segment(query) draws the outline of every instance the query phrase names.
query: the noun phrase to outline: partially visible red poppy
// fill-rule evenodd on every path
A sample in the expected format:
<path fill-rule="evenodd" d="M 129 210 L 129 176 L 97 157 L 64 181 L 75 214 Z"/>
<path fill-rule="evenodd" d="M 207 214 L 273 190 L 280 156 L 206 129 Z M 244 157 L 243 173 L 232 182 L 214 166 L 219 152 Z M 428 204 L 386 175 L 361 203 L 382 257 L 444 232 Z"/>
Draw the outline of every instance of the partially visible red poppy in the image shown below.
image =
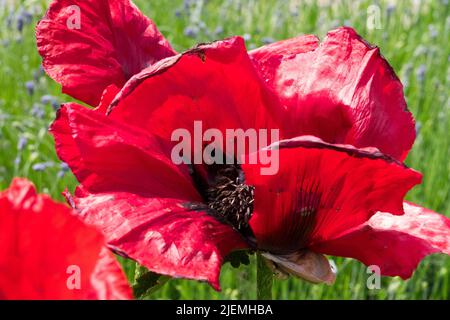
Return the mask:
<path fill-rule="evenodd" d="M 67 194 L 68 199 L 85 221 L 102 229 L 107 239 L 109 247 L 118 253 L 136 260 L 153 271 L 173 276 L 208 281 L 218 290 L 220 267 L 226 255 L 234 250 L 250 248 L 260 250 L 281 269 L 314 282 L 332 282 L 335 275 L 323 253 L 350 256 L 367 263 L 380 263 L 382 274 L 408 277 L 422 258 L 427 254 L 439 252 L 449 253 L 450 237 L 448 219 L 428 210 L 402 203 L 408 190 L 421 181 L 421 175 L 376 147 L 387 150 L 401 158 L 408 150 L 400 136 L 392 141 L 393 149 L 385 143 L 386 136 L 371 140 L 375 145 L 367 148 L 345 144 L 347 138 L 337 138 L 331 143 L 317 137 L 301 135 L 302 123 L 287 121 L 289 112 L 296 118 L 299 110 L 287 106 L 280 94 L 268 85 L 247 52 L 242 38 L 233 38 L 199 46 L 182 54 L 161 60 L 131 78 L 113 99 L 114 87 L 105 95 L 98 109 L 91 110 L 72 103 L 63 106 L 51 128 L 59 157 L 69 165 L 80 183 L 73 197 Z M 261 176 L 260 165 L 202 166 L 175 165 L 170 158 L 172 147 L 171 134 L 180 127 L 192 133 L 194 121 L 202 121 L 204 130 L 215 128 L 223 132 L 227 129 L 255 129 L 280 128 L 282 140 L 270 146 L 280 151 L 280 171 L 274 176 Z M 380 121 L 370 121 L 357 132 L 369 134 L 385 121 L 391 121 L 391 111 L 399 109 L 408 115 L 401 103 L 387 107 L 381 97 L 388 89 L 375 89 L 370 81 L 356 86 L 348 85 L 337 91 L 357 89 L 369 94 L 357 107 L 369 117 Z M 352 29 L 342 28 L 332 33 L 343 39 L 353 39 L 346 44 L 360 49 L 360 39 Z M 382 69 L 360 68 L 370 77 L 376 78 L 378 73 L 392 72 L 378 54 L 371 57 Z M 325 129 L 328 120 L 334 120 L 324 108 L 325 118 L 310 117 L 312 122 Z M 345 248 L 352 237 L 361 241 L 351 252 Z M 408 128 L 414 124 L 409 115 L 402 124 L 396 124 L 398 128 Z M 343 66 L 362 64 L 360 55 L 351 61 L 342 61 Z M 330 86 L 338 87 L 344 82 L 317 78 Z M 383 221 L 390 221 L 392 229 L 383 230 Z M 396 217 L 408 222 L 408 227 L 402 228 Z M 360 118 L 354 125 L 359 126 L 367 118 Z M 432 220 L 429 224 L 420 224 L 424 218 Z M 350 140 L 356 141 L 360 134 L 355 134 Z M 290 137 L 298 129 L 300 136 Z M 341 48 L 333 46 L 338 56 Z M 381 106 L 373 105 L 371 101 L 378 101 Z M 327 139 L 334 137 L 326 131 Z M 398 243 L 391 242 L 398 235 Z M 313 133 L 321 135 L 320 128 Z M 392 135 L 402 131 L 393 130 Z"/>
<path fill-rule="evenodd" d="M 114 257 L 104 246 L 104 238 L 98 231 L 84 224 L 72 214 L 71 209 L 64 205 L 56 203 L 49 197 L 45 195 L 37 195 L 34 186 L 25 179 L 15 178 L 9 189 L 0 193 L 0 299 L 70 299 L 131 299 L 131 290 L 123 273 Z"/>

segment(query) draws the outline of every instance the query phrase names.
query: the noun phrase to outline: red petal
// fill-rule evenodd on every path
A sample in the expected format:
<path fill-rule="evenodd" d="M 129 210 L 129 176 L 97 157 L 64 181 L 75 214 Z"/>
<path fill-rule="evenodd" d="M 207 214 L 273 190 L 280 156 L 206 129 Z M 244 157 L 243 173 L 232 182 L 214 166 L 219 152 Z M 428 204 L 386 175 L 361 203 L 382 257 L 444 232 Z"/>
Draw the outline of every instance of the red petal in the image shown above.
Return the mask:
<path fill-rule="evenodd" d="M 223 132 L 227 129 L 269 128 L 276 127 L 273 119 L 280 110 L 277 98 L 269 92 L 254 68 L 249 58 L 242 38 L 234 37 L 225 40 L 199 46 L 181 55 L 166 59 L 134 76 L 125 86 L 111 106 L 111 116 L 124 122 L 139 126 L 164 139 L 170 141 L 172 133 L 175 129 L 186 129 L 192 132 L 195 120 L 202 121 L 203 129 L 216 128 Z"/>
<path fill-rule="evenodd" d="M 302 135 L 315 135 L 330 143 L 342 143 L 354 145 L 358 147 L 376 147 L 384 153 L 401 160 L 405 158 L 415 139 L 414 120 L 407 108 L 403 94 L 402 84 L 386 60 L 381 56 L 378 48 L 370 46 L 352 28 L 344 27 L 330 32 L 321 45 L 317 47 L 317 39 L 311 36 L 305 36 L 260 48 L 250 53 L 265 80 L 280 96 L 287 109 L 286 122 L 286 134 L 291 137 Z"/>
<path fill-rule="evenodd" d="M 220 290 L 219 280 L 220 268 L 224 257 L 233 250 L 242 249 L 247 247 L 240 234 L 229 226 L 219 222 L 205 211 L 205 207 L 200 204 L 191 203 L 177 199 L 165 198 L 147 198 L 124 192 L 91 194 L 78 190 L 78 198 L 71 199 L 83 220 L 89 224 L 95 225 L 102 230 L 111 249 L 120 254 L 133 259 L 153 271 L 161 274 L 198 280 L 208 281 L 216 290 Z"/>
<path fill-rule="evenodd" d="M 232 250 L 242 248 L 245 244 L 239 234 L 230 227 L 219 222 L 201 209 L 195 210 L 193 206 L 201 206 L 201 198 L 194 187 L 186 166 L 175 166 L 171 161 L 164 143 L 138 127 L 132 127 L 97 112 L 75 104 L 68 104 L 61 108 L 57 119 L 51 129 L 56 141 L 58 154 L 62 160 L 68 163 L 82 185 L 77 190 L 76 197 L 67 199 L 78 209 L 82 218 L 89 224 L 95 225 L 104 232 L 108 245 L 117 252 L 132 258 L 156 272 L 173 276 L 209 281 L 215 288 L 219 289 L 219 273 L 223 257 Z"/>
<path fill-rule="evenodd" d="M 136 6 L 128 0 L 54 0 L 44 18 L 37 26 L 37 43 L 39 51 L 43 59 L 43 65 L 48 74 L 63 86 L 63 92 L 68 94 L 93 106 L 97 105 L 104 89 L 111 83 L 121 87 L 129 78 L 143 69 L 161 59 L 176 54 L 167 41 L 160 33 L 153 22 L 142 14 Z M 79 25 L 77 25 L 77 14 L 79 18 Z"/>
<path fill-rule="evenodd" d="M 199 198 L 186 167 L 174 165 L 170 158 L 170 149 L 163 144 L 157 139 L 137 127 L 131 127 L 124 123 L 115 121 L 97 111 L 91 110 L 76 104 L 66 104 L 59 110 L 57 118 L 50 129 L 55 138 L 57 154 L 65 162 L 69 165 L 79 181 L 87 189 L 92 192 L 121 190 L 140 194 L 166 196 L 174 196 L 189 200 Z"/>
<path fill-rule="evenodd" d="M 130 287 L 126 279 L 124 282 L 124 275 L 117 260 L 108 248 L 103 248 L 100 252 L 99 260 L 91 276 L 91 286 L 94 288 L 96 295 L 91 297 L 92 299 L 97 298 L 103 300 L 120 300 L 131 299 L 132 296 Z"/>
<path fill-rule="evenodd" d="M 315 50 L 319 44 L 319 39 L 313 35 L 303 35 L 294 38 L 275 42 L 249 52 L 250 56 L 261 73 L 263 77 L 272 87 L 276 87 L 280 71 L 278 69 L 284 68 L 284 64 L 289 62 L 296 57 L 296 55 Z"/>
<path fill-rule="evenodd" d="M 366 223 L 337 238 L 324 242 L 317 243 L 312 249 L 326 254 L 355 258 L 367 265 L 378 265 L 382 275 L 393 276 L 399 276 L 405 279 L 409 278 L 420 262 L 425 256 L 435 253 L 444 253 L 450 256 L 450 220 L 444 216 L 422 207 L 408 203 L 404 203 L 405 214 L 401 216 L 396 216 L 388 213 L 380 212 L 376 214 Z"/>
<path fill-rule="evenodd" d="M 120 88 L 113 84 L 107 87 L 104 91 L 100 100 L 99 104 L 95 110 L 96 110 L 101 113 L 106 114 L 109 106 L 116 96 L 120 91 Z"/>
<path fill-rule="evenodd" d="M 25 179 L 15 179 L 8 190 L 0 193 L 0 263 L 0 299 L 126 299 L 131 298 L 131 292 L 124 275 L 117 264 L 112 262 L 113 256 L 106 257 L 102 251 L 104 239 L 98 231 L 85 225 L 78 219 L 71 214 L 71 210 L 66 206 L 54 202 L 47 195 L 37 195 L 33 185 Z M 72 271 L 71 267 L 79 270 L 80 282 L 80 287 L 71 289 L 67 284 L 75 284 L 69 279 L 79 271 Z M 103 268 L 107 262 L 108 268 Z"/>
<path fill-rule="evenodd" d="M 279 172 L 274 175 L 261 175 L 262 165 L 243 164 L 247 184 L 255 186 L 255 195 L 254 212 L 250 221 L 251 227 L 256 237 L 259 248 L 276 253 L 289 253 L 306 247 L 314 242 L 332 238 L 367 221 L 377 211 L 387 211 L 397 214 L 403 214 L 402 202 L 407 191 L 421 181 L 421 175 L 398 162 L 374 149 L 357 149 L 348 145 L 334 145 L 325 143 L 317 138 L 305 136 L 290 140 L 280 141 L 279 146 Z M 276 149 L 278 144 L 271 147 Z"/>

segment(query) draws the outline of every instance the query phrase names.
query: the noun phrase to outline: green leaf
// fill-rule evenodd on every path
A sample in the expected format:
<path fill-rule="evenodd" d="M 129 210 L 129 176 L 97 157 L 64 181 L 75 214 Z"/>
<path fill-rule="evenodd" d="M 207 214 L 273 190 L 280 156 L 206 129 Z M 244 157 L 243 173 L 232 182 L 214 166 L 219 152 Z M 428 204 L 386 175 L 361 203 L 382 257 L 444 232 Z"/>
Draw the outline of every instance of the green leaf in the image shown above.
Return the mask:
<path fill-rule="evenodd" d="M 147 298 L 154 292 L 161 288 L 171 277 L 161 275 L 150 271 L 146 268 L 136 263 L 135 276 L 134 283 L 132 287 L 133 288 L 134 296 L 138 299 L 143 299 Z"/>
<path fill-rule="evenodd" d="M 224 265 L 226 262 L 230 263 L 232 267 L 237 268 L 238 268 L 242 265 L 246 265 L 246 266 L 250 264 L 250 260 L 249 256 L 250 252 L 246 250 L 238 250 L 240 251 L 235 251 L 227 255 L 224 261 Z"/>

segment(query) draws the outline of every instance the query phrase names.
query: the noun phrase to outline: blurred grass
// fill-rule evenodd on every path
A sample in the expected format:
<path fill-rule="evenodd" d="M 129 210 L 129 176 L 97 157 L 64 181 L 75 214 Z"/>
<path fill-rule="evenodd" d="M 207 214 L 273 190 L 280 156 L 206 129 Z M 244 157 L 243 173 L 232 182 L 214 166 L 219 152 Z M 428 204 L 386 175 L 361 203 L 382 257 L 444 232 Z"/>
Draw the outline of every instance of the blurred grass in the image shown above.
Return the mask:
<path fill-rule="evenodd" d="M 408 165 L 424 173 L 424 183 L 409 193 L 407 199 L 421 204 L 441 213 L 450 214 L 450 103 L 449 99 L 450 61 L 450 48 L 448 37 L 450 30 L 449 4 L 447 0 L 411 1 L 319 1 L 293 0 L 287 1 L 229 0 L 222 1 L 140 0 L 135 2 L 145 14 L 152 18 L 177 51 L 181 51 L 198 43 L 235 35 L 243 35 L 249 49 L 265 43 L 305 33 L 313 33 L 323 38 L 327 31 L 340 25 L 352 26 L 371 43 L 378 45 L 405 85 L 405 93 L 409 107 L 417 121 L 418 137 L 407 161 Z M 46 6 L 46 1 L 0 1 L 0 189 L 6 188 L 14 176 L 24 176 L 34 181 L 40 191 L 48 193 L 62 201 L 60 192 L 68 186 L 71 191 L 77 183 L 56 158 L 51 138 L 46 131 L 55 114 L 55 104 L 71 99 L 61 94 L 59 86 L 41 73 L 39 57 L 35 48 L 34 26 Z M 339 271 L 335 286 L 311 285 L 297 279 L 277 280 L 274 286 L 274 297 L 280 299 L 450 299 L 450 258 L 436 255 L 426 258 L 410 280 L 404 281 L 398 278 L 383 278 L 380 290 L 369 290 L 366 286 L 367 275 L 364 265 L 348 259 L 335 258 Z M 222 292 L 217 293 L 204 283 L 175 279 L 149 297 L 168 299 L 233 299 L 256 298 L 254 260 L 251 265 L 234 270 L 226 264 L 221 275 Z M 380 11 L 381 29 L 368 30 L 366 24 L 368 7 L 375 4 Z M 122 261 L 130 278 L 134 269 L 133 264 Z M 32 95 L 28 93 L 27 84 L 31 80 L 35 87 Z M 27 16 L 24 12 L 31 12 L 31 21 L 27 21 Z M 20 31 L 21 18 L 24 25 Z"/>

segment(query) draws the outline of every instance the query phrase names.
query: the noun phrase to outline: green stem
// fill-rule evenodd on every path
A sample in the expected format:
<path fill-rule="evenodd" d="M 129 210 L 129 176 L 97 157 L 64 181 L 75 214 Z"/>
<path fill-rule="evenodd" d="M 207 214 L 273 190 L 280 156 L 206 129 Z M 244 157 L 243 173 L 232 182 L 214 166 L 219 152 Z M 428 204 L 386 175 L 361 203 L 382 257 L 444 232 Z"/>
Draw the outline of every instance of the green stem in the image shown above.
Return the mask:
<path fill-rule="evenodd" d="M 257 300 L 272 300 L 272 292 L 273 274 L 271 270 L 267 264 L 264 257 L 259 253 L 257 253 Z"/>

